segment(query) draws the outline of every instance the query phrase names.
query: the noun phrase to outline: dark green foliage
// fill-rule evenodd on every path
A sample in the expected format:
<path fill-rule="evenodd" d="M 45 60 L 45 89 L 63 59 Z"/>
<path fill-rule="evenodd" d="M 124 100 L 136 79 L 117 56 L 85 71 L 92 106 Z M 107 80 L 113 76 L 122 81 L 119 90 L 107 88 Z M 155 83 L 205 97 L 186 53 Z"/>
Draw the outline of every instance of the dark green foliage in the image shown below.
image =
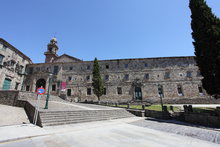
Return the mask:
<path fill-rule="evenodd" d="M 103 81 L 100 74 L 100 69 L 97 58 L 95 58 L 93 68 L 93 75 L 92 82 L 93 80 L 92 84 L 94 93 L 98 98 L 98 101 L 100 101 L 100 96 L 102 96 L 104 91 L 103 82 Z"/>
<path fill-rule="evenodd" d="M 190 2 L 189 6 L 191 10 L 192 15 L 191 16 L 192 19 L 191 24 L 192 31 L 192 36 L 194 40 L 193 44 L 195 48 L 196 61 L 202 76 L 204 77 L 202 81 L 203 86 L 207 93 L 217 98 L 220 94 L 220 19 L 218 18 L 212 13 L 211 8 L 209 8 L 204 0 L 189 0 Z"/>

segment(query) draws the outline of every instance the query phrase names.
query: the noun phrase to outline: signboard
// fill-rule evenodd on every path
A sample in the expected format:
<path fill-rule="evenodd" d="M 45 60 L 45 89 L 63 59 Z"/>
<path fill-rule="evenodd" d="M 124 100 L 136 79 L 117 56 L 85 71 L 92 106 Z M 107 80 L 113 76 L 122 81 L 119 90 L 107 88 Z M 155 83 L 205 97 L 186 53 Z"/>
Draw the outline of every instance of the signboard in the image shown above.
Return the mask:
<path fill-rule="evenodd" d="M 43 95 L 45 93 L 45 89 L 43 88 L 39 88 L 38 87 L 37 92 L 39 95 Z"/>

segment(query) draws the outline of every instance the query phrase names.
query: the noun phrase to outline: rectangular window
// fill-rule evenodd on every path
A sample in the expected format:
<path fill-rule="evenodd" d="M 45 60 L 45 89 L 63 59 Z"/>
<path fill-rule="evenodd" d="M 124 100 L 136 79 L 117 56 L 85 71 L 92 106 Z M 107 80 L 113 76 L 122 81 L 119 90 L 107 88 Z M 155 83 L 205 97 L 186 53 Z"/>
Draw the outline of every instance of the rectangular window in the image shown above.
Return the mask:
<path fill-rule="evenodd" d="M 105 80 L 108 81 L 109 79 L 109 75 L 105 75 Z"/>
<path fill-rule="evenodd" d="M 103 91 L 103 95 L 106 95 L 106 88 L 104 88 Z"/>
<path fill-rule="evenodd" d="M 2 50 L 6 50 L 7 48 L 8 47 L 4 44 L 3 43 Z"/>
<path fill-rule="evenodd" d="M 143 65 L 146 67 L 148 67 L 148 64 L 146 63 Z"/>
<path fill-rule="evenodd" d="M 106 69 L 109 69 L 109 65 L 106 65 Z"/>
<path fill-rule="evenodd" d="M 147 80 L 149 80 L 149 74 L 148 73 L 144 75 L 146 76 L 144 78 Z"/>
<path fill-rule="evenodd" d="M 186 78 L 191 78 L 192 76 L 192 71 L 187 71 L 186 76 L 188 77 Z"/>
<path fill-rule="evenodd" d="M 203 95 L 203 90 L 202 86 L 198 86 L 199 94 Z"/>
<path fill-rule="evenodd" d="M 87 70 L 90 70 L 90 65 L 88 65 L 87 68 Z"/>
<path fill-rule="evenodd" d="M 56 84 L 53 84 L 52 87 L 52 91 L 56 91 Z"/>
<path fill-rule="evenodd" d="M 26 91 L 29 91 L 30 87 L 28 84 L 26 87 Z"/>
<path fill-rule="evenodd" d="M 18 90 L 19 83 L 16 82 L 15 89 L 16 90 Z"/>
<path fill-rule="evenodd" d="M 182 86 L 180 85 L 177 86 L 177 91 L 179 96 L 183 96 L 183 93 Z"/>
<path fill-rule="evenodd" d="M 170 79 L 170 72 L 165 72 L 164 79 Z"/>
<path fill-rule="evenodd" d="M 87 82 L 88 81 L 90 80 L 90 76 L 88 75 L 86 78 Z"/>
<path fill-rule="evenodd" d="M 118 95 L 121 95 L 122 93 L 122 88 L 121 87 L 117 87 L 117 91 Z"/>
<path fill-rule="evenodd" d="M 23 73 L 23 70 L 24 66 L 20 65 L 19 68 L 19 73 Z"/>
<path fill-rule="evenodd" d="M 4 56 L 0 54 L 0 65 L 3 65 L 3 60 Z"/>
<path fill-rule="evenodd" d="M 91 88 L 87 88 L 87 95 L 91 95 Z"/>
<path fill-rule="evenodd" d="M 58 66 L 54 66 L 53 74 L 56 75 L 58 74 L 58 71 L 59 67 Z"/>
<path fill-rule="evenodd" d="M 69 67 L 69 70 L 73 70 L 73 67 Z"/>
<path fill-rule="evenodd" d="M 32 74 L 33 72 L 33 67 L 30 67 L 29 70 L 29 74 Z"/>
<path fill-rule="evenodd" d="M 126 67 L 124 68 L 128 68 L 128 64 L 123 65 Z"/>
<path fill-rule="evenodd" d="M 124 79 L 127 80 L 129 80 L 129 74 L 125 74 L 125 75 Z"/>
<path fill-rule="evenodd" d="M 67 89 L 67 96 L 71 96 L 71 89 Z"/>
<path fill-rule="evenodd" d="M 72 77 L 70 75 L 68 78 L 68 81 L 71 81 L 72 79 Z"/>

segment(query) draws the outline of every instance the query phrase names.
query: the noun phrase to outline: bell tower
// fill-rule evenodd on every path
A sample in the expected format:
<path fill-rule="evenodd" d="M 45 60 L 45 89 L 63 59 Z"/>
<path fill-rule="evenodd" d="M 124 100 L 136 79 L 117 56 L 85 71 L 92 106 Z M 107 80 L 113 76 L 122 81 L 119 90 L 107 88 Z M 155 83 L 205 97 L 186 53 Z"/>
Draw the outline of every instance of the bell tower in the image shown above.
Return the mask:
<path fill-rule="evenodd" d="M 58 48 L 57 44 L 57 40 L 55 37 L 51 39 L 49 44 L 47 46 L 47 51 L 43 54 L 46 56 L 45 59 L 45 63 L 49 63 L 54 62 L 52 61 L 58 57 L 58 56 L 56 52 L 57 52 Z"/>

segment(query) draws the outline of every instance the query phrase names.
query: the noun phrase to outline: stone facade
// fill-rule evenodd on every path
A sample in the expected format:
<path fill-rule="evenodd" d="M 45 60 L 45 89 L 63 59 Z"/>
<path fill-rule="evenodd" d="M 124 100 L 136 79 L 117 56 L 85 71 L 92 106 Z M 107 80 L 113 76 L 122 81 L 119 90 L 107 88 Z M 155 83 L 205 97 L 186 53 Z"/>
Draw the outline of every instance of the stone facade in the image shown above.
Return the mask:
<path fill-rule="evenodd" d="M 101 98 L 102 101 L 115 101 L 119 102 L 142 101 L 149 101 L 153 103 L 158 103 L 160 100 L 160 96 L 169 103 L 173 101 L 178 103 L 178 101 L 190 99 L 192 101 L 198 99 L 207 99 L 208 96 L 202 87 L 201 80 L 202 79 L 193 56 L 186 57 L 170 57 L 152 58 L 130 59 L 102 60 L 98 60 L 101 68 L 101 72 L 105 88 L 105 93 Z M 55 95 L 67 95 L 68 99 L 76 101 L 97 101 L 97 97 L 93 94 L 92 85 L 92 79 L 93 61 L 83 61 L 65 54 L 56 58 L 51 61 L 45 61 L 48 63 L 32 64 L 28 64 L 26 71 L 28 74 L 24 83 L 28 90 L 34 92 L 40 85 L 47 89 L 49 81 L 49 74 L 52 73 L 52 78 L 51 93 Z M 64 83 L 65 87 L 63 89 L 61 84 Z M 55 54 L 57 52 L 50 52 Z M 49 47 L 47 51 L 49 52 Z"/>
<path fill-rule="evenodd" d="M 100 67 L 105 89 L 105 93 L 101 98 L 102 101 L 124 102 L 129 102 L 133 101 L 138 102 L 144 102 L 156 103 L 160 102 L 160 97 L 162 97 L 165 102 L 170 103 L 189 102 L 196 103 L 197 100 L 206 100 L 210 99 L 201 85 L 201 80 L 202 78 L 197 67 L 193 56 L 189 56 L 187 57 L 171 57 L 151 58 L 129 59 L 99 60 Z M 0 81 L 1 87 L 6 82 L 2 81 L 6 78 L 11 80 L 12 85 L 9 89 L 16 89 L 20 90 L 22 84 L 25 91 L 35 92 L 38 87 L 43 87 L 47 90 L 51 78 L 50 90 L 51 94 L 67 97 L 70 101 L 97 101 L 97 98 L 94 94 L 92 88 L 92 79 L 93 61 L 83 61 L 74 57 L 64 54 L 60 56 L 57 55 L 58 47 L 56 38 L 53 38 L 48 45 L 47 51 L 45 53 L 45 63 L 33 64 L 30 59 L 8 43 L 2 39 L 0 41 L 0 53 L 3 57 L 2 64 L 0 71 L 1 77 Z M 24 80 L 24 73 L 27 73 Z M 21 71 L 19 67 L 23 67 Z"/>
<path fill-rule="evenodd" d="M 0 80 L 0 89 L 7 90 L 21 90 L 22 86 L 22 84 L 25 72 L 26 65 L 32 63 L 31 59 L 29 58 L 13 46 L 3 39 L 0 38 Z"/>

